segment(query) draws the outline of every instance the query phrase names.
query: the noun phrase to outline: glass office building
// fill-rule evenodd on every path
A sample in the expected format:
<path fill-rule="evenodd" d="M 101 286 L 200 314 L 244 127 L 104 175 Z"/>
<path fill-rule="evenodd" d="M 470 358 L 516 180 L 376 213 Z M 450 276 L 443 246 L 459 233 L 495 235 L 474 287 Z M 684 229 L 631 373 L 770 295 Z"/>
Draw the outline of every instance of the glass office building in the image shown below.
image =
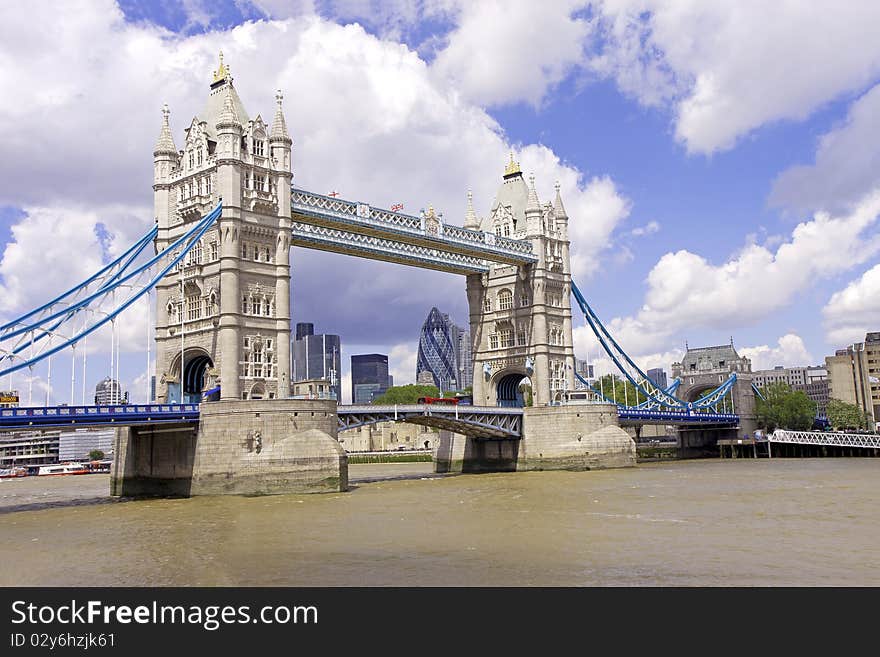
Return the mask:
<path fill-rule="evenodd" d="M 314 335 L 314 325 L 310 323 L 296 323 L 295 338 L 292 342 L 291 349 L 291 376 L 293 382 L 318 379 L 322 379 L 329 382 L 337 400 L 341 403 L 341 343 L 339 335 L 327 334 Z"/>

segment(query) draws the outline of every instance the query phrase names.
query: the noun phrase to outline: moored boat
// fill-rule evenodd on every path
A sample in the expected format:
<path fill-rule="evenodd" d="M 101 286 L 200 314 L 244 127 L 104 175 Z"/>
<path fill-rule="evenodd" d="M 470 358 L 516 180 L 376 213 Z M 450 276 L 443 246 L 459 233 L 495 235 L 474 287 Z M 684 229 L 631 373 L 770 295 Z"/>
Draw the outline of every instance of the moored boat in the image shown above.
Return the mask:
<path fill-rule="evenodd" d="M 41 466 L 38 472 L 38 476 L 65 475 L 88 474 L 90 471 L 87 465 L 76 462 L 68 463 L 53 465 Z"/>

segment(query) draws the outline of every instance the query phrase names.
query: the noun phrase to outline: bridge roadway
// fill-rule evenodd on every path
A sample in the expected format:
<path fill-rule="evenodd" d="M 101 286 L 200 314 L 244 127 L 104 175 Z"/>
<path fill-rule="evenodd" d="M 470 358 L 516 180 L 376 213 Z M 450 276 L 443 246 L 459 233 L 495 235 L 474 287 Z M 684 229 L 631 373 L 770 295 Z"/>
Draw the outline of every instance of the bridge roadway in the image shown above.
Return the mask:
<path fill-rule="evenodd" d="M 407 422 L 487 439 L 521 439 L 523 427 L 523 409 L 512 407 L 488 407 L 457 405 L 415 405 L 341 405 L 337 406 L 338 430 L 344 431 L 379 422 Z M 113 425 L 142 425 L 162 423 L 194 423 L 199 421 L 199 404 L 130 404 L 125 405 L 91 406 L 17 407 L 0 410 L 0 431 L 31 428 L 79 427 Z M 621 426 L 657 424 L 734 427 L 740 419 L 735 414 L 693 413 L 644 409 L 617 408 Z M 854 440 L 865 439 L 865 436 L 856 436 Z"/>
<path fill-rule="evenodd" d="M 506 407 L 492 407 L 448 405 L 410 404 L 404 405 L 341 405 L 337 407 L 338 427 L 340 432 L 379 422 L 404 422 L 442 429 L 479 438 L 496 439 L 517 439 L 522 437 L 522 425 L 523 415 L 522 408 Z"/>

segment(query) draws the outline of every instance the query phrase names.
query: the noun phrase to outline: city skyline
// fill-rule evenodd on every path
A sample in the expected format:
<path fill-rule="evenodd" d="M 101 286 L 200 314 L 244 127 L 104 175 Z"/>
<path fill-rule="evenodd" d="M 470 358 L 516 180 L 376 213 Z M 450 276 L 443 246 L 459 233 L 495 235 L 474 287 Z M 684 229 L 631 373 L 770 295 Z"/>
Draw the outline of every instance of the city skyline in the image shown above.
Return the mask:
<path fill-rule="evenodd" d="M 548 199 L 558 178 L 571 220 L 573 270 L 592 305 L 644 369 L 668 366 L 684 354 L 684 344 L 720 345 L 731 333 L 756 368 L 816 364 L 880 325 L 876 186 L 872 155 L 880 146 L 869 121 L 880 98 L 877 46 L 856 26 L 872 24 L 870 16 L 854 22 L 851 7 L 831 12 L 744 8 L 738 22 L 718 6 L 691 7 L 679 17 L 680 43 L 661 29 L 672 9 L 657 7 L 640 23 L 626 6 L 586 12 L 584 4 L 502 11 L 496 4 L 418 8 L 403 17 L 349 7 L 273 14 L 256 2 L 170 3 L 159 6 L 108 3 L 99 11 L 34 4 L 34 19 L 48 26 L 64 24 L 66 39 L 54 42 L 21 39 L 15 12 L 3 16 L 2 52 L 21 65 L 0 75 L 0 87 L 19 101 L 0 110 L 5 121 L 41 138 L 38 149 L 27 139 L 10 140 L 0 207 L 0 289 L 6 318 L 49 296 L 63 281 L 83 279 L 151 222 L 149 153 L 158 131 L 162 99 L 170 105 L 172 130 L 178 139 L 203 97 L 204 84 L 222 47 L 249 108 L 271 107 L 276 88 L 287 92 L 296 184 L 414 213 L 433 204 L 451 224 L 464 222 L 469 187 L 477 215 L 485 215 L 511 149 L 527 172 L 536 171 L 540 196 Z M 329 255 L 294 250 L 292 324 L 304 319 L 325 326 L 348 315 L 333 331 L 348 338 L 352 353 L 386 352 L 395 375 L 411 371 L 416 349 L 411 337 L 424 316 L 425 296 L 457 318 L 467 314 L 463 283 L 458 277 Z M 135 400 L 146 396 L 150 385 L 141 355 L 144 331 L 137 317 L 120 323 L 123 351 L 119 378 Z M 492 47 L 483 72 L 470 70 L 460 56 L 481 24 Z M 757 43 L 751 57 L 779 65 L 736 67 L 727 44 L 740 42 L 741 29 Z M 804 36 L 830 22 L 840 28 L 830 40 L 783 38 L 779 25 L 797 25 Z M 575 326 L 576 357 L 603 366 L 582 321 Z M 326 108 L 342 88 L 360 90 L 344 119 Z M 110 331 L 90 345 L 94 368 L 105 368 Z M 125 57 L 83 59 L 92 42 L 108 43 Z M 67 397 L 63 361 L 53 372 L 52 400 Z M 391 80 L 420 91 L 388 105 Z M 643 38 L 630 51 L 617 28 L 629 25 Z M 556 35 L 546 48 L 522 48 L 535 33 Z M 78 71 L 74 80 L 46 64 L 61 58 Z M 319 57 L 302 58 L 305 47 L 318 42 L 333 45 Z M 45 398 L 46 372 L 37 369 L 33 398 Z M 698 28 L 707 20 L 722 27 L 713 42 Z M 790 76 L 781 72 L 810 70 L 835 72 L 835 76 Z M 26 253 L 41 252 L 56 265 L 50 271 Z M 313 99 L 295 93 L 305 80 L 317 90 Z M 496 74 L 512 64 L 521 72 L 515 81 Z M 643 52 L 657 53 L 656 68 L 644 68 Z M 334 156 L 343 143 L 352 155 L 343 162 Z M 347 84 L 320 85 L 333 72 Z M 359 64 L 350 69 L 339 66 L 350 53 Z M 155 71 L 132 85 L 131 72 Z M 373 323 L 356 319 L 381 307 Z M 79 176 L 68 176 L 70 161 L 77 161 Z M 333 289 L 334 295 L 310 293 L 309 288 Z M 240 45 L 262 39 L 266 49 Z M 11 387 L 28 390 L 23 375 Z M 36 58 L 33 47 L 54 56 Z M 46 232 L 63 238 L 46 244 Z M 189 52 L 184 69 L 174 63 Z"/>

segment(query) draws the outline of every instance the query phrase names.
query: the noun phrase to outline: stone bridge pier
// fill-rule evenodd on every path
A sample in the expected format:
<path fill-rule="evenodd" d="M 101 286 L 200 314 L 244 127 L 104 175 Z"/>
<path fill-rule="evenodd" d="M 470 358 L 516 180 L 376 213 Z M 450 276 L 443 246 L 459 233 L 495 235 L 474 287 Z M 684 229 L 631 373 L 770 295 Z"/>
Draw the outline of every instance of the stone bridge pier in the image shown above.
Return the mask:
<path fill-rule="evenodd" d="M 277 399 L 220 401 L 202 404 L 199 423 L 179 426 L 153 425 L 118 428 L 116 432 L 111 480 L 111 496 L 183 496 L 217 494 L 247 494 L 252 495 L 286 493 L 337 492 L 348 489 L 348 457 L 337 439 L 336 401 Z"/>
<path fill-rule="evenodd" d="M 636 462 L 635 443 L 626 431 L 619 427 L 616 408 L 613 404 L 572 404 L 561 406 L 547 406 L 527 407 L 523 409 L 522 439 L 485 439 L 442 431 L 434 451 L 435 472 L 462 472 L 467 473 L 542 470 L 586 470 L 634 466 Z"/>

